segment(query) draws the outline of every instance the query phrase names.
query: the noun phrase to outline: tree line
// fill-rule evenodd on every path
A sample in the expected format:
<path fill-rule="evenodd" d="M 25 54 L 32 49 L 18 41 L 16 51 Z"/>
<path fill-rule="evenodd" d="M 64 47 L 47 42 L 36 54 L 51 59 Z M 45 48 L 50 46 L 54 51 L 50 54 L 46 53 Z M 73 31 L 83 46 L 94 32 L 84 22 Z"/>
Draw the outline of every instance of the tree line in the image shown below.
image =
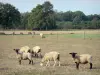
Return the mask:
<path fill-rule="evenodd" d="M 49 1 L 45 1 L 44 3 L 40 5 L 41 4 L 39 4 L 29 12 L 20 13 L 17 8 L 12 5 L 7 3 L 1 3 L 0 1 L 0 29 L 23 29 L 28 30 L 26 29 L 33 30 L 47 30 L 60 29 L 64 30 L 69 29 L 100 29 L 100 14 L 86 15 L 81 11 L 77 11 L 73 12 L 71 11 L 61 12 L 63 11 L 59 12 L 58 11 L 53 9 L 53 3 L 52 5 Z"/>

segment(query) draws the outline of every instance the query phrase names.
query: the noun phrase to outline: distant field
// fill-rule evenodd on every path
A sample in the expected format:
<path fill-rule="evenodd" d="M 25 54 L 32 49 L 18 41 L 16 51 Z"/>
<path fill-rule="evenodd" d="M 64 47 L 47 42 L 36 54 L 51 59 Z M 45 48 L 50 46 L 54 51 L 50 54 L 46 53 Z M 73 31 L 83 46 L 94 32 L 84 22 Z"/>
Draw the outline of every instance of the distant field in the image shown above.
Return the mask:
<path fill-rule="evenodd" d="M 28 32 L 32 32 L 31 33 L 35 32 L 35 34 L 43 33 L 46 34 L 84 34 L 84 32 L 87 34 L 100 34 L 100 30 L 76 30 L 62 31 L 28 31 L 20 30 L 20 31 L 16 30 L 12 30 L 10 31 L 0 31 L 0 32 L 4 32 L 6 34 L 12 34 L 14 32 L 16 34 L 20 34 L 21 31 L 24 35 L 25 34 L 28 34 Z"/>
<path fill-rule="evenodd" d="M 84 37 L 84 31 L 67 31 L 69 32 L 63 31 L 65 32 L 59 31 L 55 32 L 57 31 L 52 32 L 53 34 L 51 35 L 51 31 L 46 32 L 42 31 L 45 35 L 47 37 L 42 39 L 39 35 L 34 35 L 32 38 L 32 35 L 0 35 L 0 75 L 100 75 L 100 33 L 99 33 L 100 31 L 86 31 L 85 34 L 85 40 Z M 23 60 L 22 63 L 22 65 L 19 65 L 16 57 L 16 53 L 12 50 L 15 48 L 19 48 L 27 45 L 31 48 L 37 45 L 38 45 L 42 48 L 42 52 L 43 56 L 46 52 L 54 51 L 58 51 L 61 55 L 61 65 L 60 67 L 56 66 L 54 69 L 51 65 L 51 67 L 44 67 L 46 66 L 41 67 L 39 64 L 41 60 L 41 59 L 32 58 L 34 59 L 34 65 L 29 65 L 27 60 Z M 92 55 L 93 55 L 93 69 L 91 70 L 89 70 L 89 64 L 84 65 L 80 65 L 80 70 L 76 70 L 75 65 L 70 55 L 69 56 L 69 52 L 77 52 L 79 54 L 88 53 Z M 37 31 L 35 32 L 38 34 L 41 32 Z M 85 65 L 85 69 L 84 67 Z M 48 34 L 50 35 L 47 35 Z"/>

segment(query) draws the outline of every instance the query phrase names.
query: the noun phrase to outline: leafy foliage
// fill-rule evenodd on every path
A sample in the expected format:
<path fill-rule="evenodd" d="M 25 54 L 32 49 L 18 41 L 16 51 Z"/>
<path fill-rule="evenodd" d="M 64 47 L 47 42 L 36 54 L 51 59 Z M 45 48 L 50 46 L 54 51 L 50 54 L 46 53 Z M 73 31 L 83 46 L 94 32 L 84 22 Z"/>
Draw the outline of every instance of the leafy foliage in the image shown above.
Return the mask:
<path fill-rule="evenodd" d="M 24 12 L 26 13 L 21 13 L 21 24 L 19 28 L 22 29 L 27 29 L 28 27 L 28 22 L 29 14 L 31 13 L 28 12 Z"/>
<path fill-rule="evenodd" d="M 13 28 L 17 28 L 20 23 L 20 13 L 14 6 L 10 4 L 6 4 L 0 3 L 0 23 L 4 29 L 10 28 L 9 29 Z"/>
<path fill-rule="evenodd" d="M 45 3 L 41 5 L 37 5 L 35 9 L 34 7 L 30 14 L 29 21 L 28 19 L 28 24 L 30 29 L 35 29 L 42 30 L 40 29 L 45 30 L 52 29 L 56 27 L 55 25 L 56 25 L 54 13 L 53 8 L 53 6 L 50 2 L 46 1 Z"/>
<path fill-rule="evenodd" d="M 20 12 L 12 5 L 7 3 L 5 4 L 0 2 L 0 30 L 1 28 L 6 29 L 23 29 L 44 30 L 59 29 L 64 29 L 62 30 L 67 29 L 100 29 L 100 14 L 98 15 L 99 14 L 90 15 L 86 15 L 81 11 L 77 11 L 73 12 L 71 11 L 61 12 L 63 11 L 59 12 L 53 10 L 53 6 L 49 1 L 45 1 L 44 3 L 40 5 L 39 3 L 35 8 L 33 8 L 31 12 L 25 12 L 20 14 Z"/>

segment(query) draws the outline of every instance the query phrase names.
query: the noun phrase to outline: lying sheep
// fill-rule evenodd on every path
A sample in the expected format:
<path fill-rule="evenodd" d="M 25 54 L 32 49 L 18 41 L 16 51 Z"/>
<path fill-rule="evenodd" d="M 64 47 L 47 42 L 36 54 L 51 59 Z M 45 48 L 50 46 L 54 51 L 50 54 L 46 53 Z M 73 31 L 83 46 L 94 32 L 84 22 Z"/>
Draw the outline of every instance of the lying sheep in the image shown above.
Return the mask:
<path fill-rule="evenodd" d="M 34 48 L 33 46 L 32 53 L 36 56 L 34 57 L 38 57 L 38 54 L 40 54 L 40 56 L 42 59 L 41 50 L 40 46 L 35 46 Z"/>
<path fill-rule="evenodd" d="M 13 50 L 17 53 L 17 57 L 19 61 L 19 64 L 21 64 L 21 60 L 29 60 L 29 64 L 33 64 L 32 55 L 30 52 L 26 53 L 20 53 L 20 49 L 15 49 Z"/>
<path fill-rule="evenodd" d="M 84 64 L 89 63 L 90 65 L 90 69 L 92 69 L 92 56 L 89 54 L 75 55 L 78 53 L 71 52 L 73 53 L 68 53 L 71 54 L 73 59 L 74 59 L 74 61 L 76 64 L 76 68 L 79 69 L 79 64 Z"/>
<path fill-rule="evenodd" d="M 20 53 L 26 52 L 26 53 L 31 49 L 27 46 L 24 46 L 20 48 Z"/>
<path fill-rule="evenodd" d="M 43 65 L 44 64 L 42 63 L 47 62 L 46 65 L 46 66 L 50 66 L 50 62 L 49 64 L 50 61 L 54 61 L 54 65 L 53 66 L 57 65 L 56 64 L 56 60 L 58 60 L 59 61 L 59 65 L 60 67 L 60 53 L 59 53 L 55 51 L 51 51 L 53 52 L 46 53 L 42 59 L 42 60 L 40 64 L 42 67 Z"/>
<path fill-rule="evenodd" d="M 40 33 L 40 37 L 42 38 L 46 38 L 45 37 L 43 33 Z"/>

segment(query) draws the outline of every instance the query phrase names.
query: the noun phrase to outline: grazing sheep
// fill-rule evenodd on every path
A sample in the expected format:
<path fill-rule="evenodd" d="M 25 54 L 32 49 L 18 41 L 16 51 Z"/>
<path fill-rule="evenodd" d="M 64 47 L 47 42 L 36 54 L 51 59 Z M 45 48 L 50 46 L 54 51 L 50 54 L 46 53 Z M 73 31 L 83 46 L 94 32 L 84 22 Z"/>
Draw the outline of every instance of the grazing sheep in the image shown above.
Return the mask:
<path fill-rule="evenodd" d="M 29 60 L 29 64 L 33 64 L 32 55 L 30 52 L 26 53 L 20 53 L 19 50 L 21 49 L 15 49 L 13 50 L 17 53 L 17 57 L 19 61 L 19 64 L 21 64 L 21 60 Z"/>
<path fill-rule="evenodd" d="M 74 59 L 74 61 L 76 64 L 76 68 L 79 69 L 79 64 L 84 64 L 89 63 L 90 65 L 90 69 L 92 69 L 92 56 L 89 54 L 75 55 L 78 53 L 71 52 L 73 53 L 68 53 L 71 54 L 73 59 Z"/>
<path fill-rule="evenodd" d="M 20 48 L 20 53 L 26 52 L 26 54 L 29 50 L 30 52 L 30 50 L 29 46 L 24 46 Z"/>
<path fill-rule="evenodd" d="M 21 35 L 23 35 L 23 32 L 20 32 Z"/>
<path fill-rule="evenodd" d="M 34 57 L 38 57 L 38 54 L 40 54 L 40 56 L 42 59 L 41 50 L 40 46 L 35 46 L 34 48 L 33 46 L 32 53 L 36 56 Z"/>
<path fill-rule="evenodd" d="M 27 33 L 30 35 L 32 35 L 32 33 L 30 32 Z"/>
<path fill-rule="evenodd" d="M 46 38 L 45 37 L 43 33 L 40 33 L 40 37 L 42 38 Z"/>
<path fill-rule="evenodd" d="M 50 61 L 54 61 L 54 65 L 53 66 L 57 65 L 56 64 L 56 60 L 58 60 L 59 61 L 59 65 L 60 67 L 60 53 L 59 53 L 55 51 L 51 51 L 53 52 L 46 53 L 42 59 L 41 63 L 40 64 L 42 67 L 43 65 L 43 63 L 46 62 L 46 66 L 50 66 L 50 62 L 49 64 Z"/>

